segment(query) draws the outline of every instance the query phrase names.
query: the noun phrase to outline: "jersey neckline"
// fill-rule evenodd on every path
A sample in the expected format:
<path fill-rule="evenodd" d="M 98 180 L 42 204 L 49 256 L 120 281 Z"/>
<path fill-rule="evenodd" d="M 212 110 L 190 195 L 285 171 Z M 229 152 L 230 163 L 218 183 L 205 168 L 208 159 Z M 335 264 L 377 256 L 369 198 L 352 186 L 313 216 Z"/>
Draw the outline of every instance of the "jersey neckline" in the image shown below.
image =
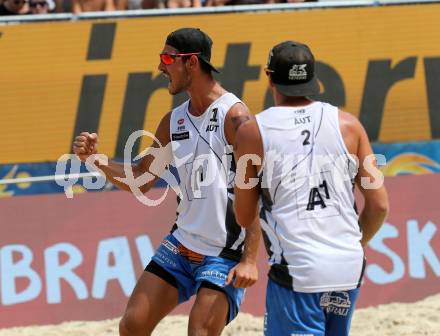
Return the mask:
<path fill-rule="evenodd" d="M 205 118 L 207 114 L 207 111 L 209 111 L 211 107 L 219 101 L 224 97 L 229 94 L 231 93 L 227 91 L 228 92 L 226 92 L 212 102 L 205 110 L 201 115 L 197 116 L 191 114 L 189 110 L 189 108 L 191 101 L 189 98 L 187 101 L 186 107 L 187 115 L 193 120 L 201 120 Z"/>

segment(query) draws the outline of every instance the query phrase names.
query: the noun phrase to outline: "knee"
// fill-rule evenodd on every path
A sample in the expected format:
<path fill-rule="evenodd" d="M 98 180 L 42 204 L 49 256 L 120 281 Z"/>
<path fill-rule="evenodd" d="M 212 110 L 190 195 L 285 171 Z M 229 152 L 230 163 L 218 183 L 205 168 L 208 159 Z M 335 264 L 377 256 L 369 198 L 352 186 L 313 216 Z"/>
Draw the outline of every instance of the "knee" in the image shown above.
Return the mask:
<path fill-rule="evenodd" d="M 188 329 L 188 336 L 207 336 L 220 335 L 224 325 L 220 326 L 218 322 L 213 321 L 213 319 L 207 318 L 206 319 L 200 318 L 192 319 L 189 320 Z"/>
<path fill-rule="evenodd" d="M 147 321 L 142 321 L 142 319 L 136 317 L 136 314 L 132 312 L 126 311 L 119 323 L 119 336 L 137 336 L 139 335 L 146 336 L 150 335 L 152 331 L 149 327 Z"/>

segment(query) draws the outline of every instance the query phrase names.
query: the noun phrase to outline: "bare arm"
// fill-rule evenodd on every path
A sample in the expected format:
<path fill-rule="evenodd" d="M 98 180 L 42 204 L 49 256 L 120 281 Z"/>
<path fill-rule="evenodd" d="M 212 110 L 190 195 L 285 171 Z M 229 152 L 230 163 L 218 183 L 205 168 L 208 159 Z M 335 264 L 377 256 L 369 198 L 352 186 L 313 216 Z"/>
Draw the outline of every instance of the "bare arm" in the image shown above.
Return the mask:
<path fill-rule="evenodd" d="M 365 181 L 376 182 L 376 180 L 381 178 L 382 174 L 377 168 L 375 159 L 369 167 L 366 158 L 371 155 L 374 155 L 366 133 L 362 126 L 359 144 L 358 156 L 359 160 L 359 170 L 356 179 L 356 183 L 362 194 L 365 200 L 364 207 L 360 215 L 359 221 L 363 233 L 361 242 L 362 246 L 367 246 L 366 245 L 381 227 L 389 211 L 389 203 L 387 193 L 383 183 L 378 187 L 369 187 Z"/>
<path fill-rule="evenodd" d="M 258 246 L 261 238 L 261 229 L 258 215 L 259 185 L 258 173 L 263 155 L 263 148 L 261 138 L 255 118 L 254 117 L 242 124 L 236 132 L 234 154 L 237 161 L 237 167 L 234 192 L 235 196 L 234 205 L 235 213 L 237 221 L 240 225 L 246 228 L 245 248 L 242 260 L 243 265 L 255 265 L 258 250 Z"/>
<path fill-rule="evenodd" d="M 234 202 L 236 217 L 239 224 L 246 228 L 251 227 L 258 216 L 258 203 L 260 191 L 260 187 L 258 181 L 258 172 L 261 166 L 264 154 L 263 146 L 261 136 L 255 118 L 254 117 L 240 127 L 236 135 L 236 140 L 234 152 L 237 162 L 237 166 L 235 190 L 235 202 Z"/>
<path fill-rule="evenodd" d="M 257 172 L 255 166 L 245 160 L 247 158 L 241 158 L 243 155 L 255 153 L 255 151 L 251 148 L 254 134 L 255 128 L 258 132 L 258 127 L 254 116 L 252 116 L 246 106 L 242 104 L 235 104 L 227 114 L 225 122 L 225 135 L 228 143 L 234 145 L 234 155 L 237 165 L 236 177 L 235 198 L 234 204 L 236 217 L 239 224 L 246 228 L 251 226 L 252 222 L 256 215 L 258 198 L 258 189 L 254 188 L 249 188 L 244 185 L 250 182 L 244 178 L 257 178 Z M 247 217 L 245 222 L 240 218 L 244 216 Z"/>
<path fill-rule="evenodd" d="M 138 164 L 132 164 L 128 163 L 135 179 L 142 176 L 143 183 L 139 188 L 144 193 L 150 189 L 160 177 L 171 160 L 172 156 L 170 145 L 169 128 L 170 112 L 161 121 L 155 135 L 156 139 L 149 148 L 145 151 L 146 153 Z M 86 161 L 89 156 L 98 153 L 98 140 L 97 135 L 84 132 L 75 138 L 73 145 L 73 151 L 82 161 Z M 104 164 L 98 160 L 95 164 L 113 184 L 124 190 L 131 191 L 130 186 L 125 182 L 120 181 L 116 178 L 127 178 L 124 169 L 124 164 L 109 160 L 108 164 Z"/>
<path fill-rule="evenodd" d="M 246 233 L 244 245 L 244 252 L 241 260 L 239 264 L 231 270 L 228 276 L 227 283 L 230 283 L 235 277 L 234 286 L 237 287 L 248 287 L 254 284 L 258 278 L 258 271 L 256 265 L 256 261 L 261 234 L 259 222 L 257 219 L 256 205 L 258 201 L 258 189 L 255 201 L 255 220 L 246 227 Z M 238 130 L 248 122 L 255 119 L 250 113 L 246 106 L 242 104 L 235 104 L 228 113 L 225 120 L 225 136 L 229 144 L 233 144 L 237 148 L 237 144 L 240 139 L 237 136 Z M 234 150 L 235 159 L 238 160 L 237 152 Z M 236 203 L 234 208 L 237 208 Z M 238 221 L 237 212 L 236 217 Z"/>
<path fill-rule="evenodd" d="M 364 206 L 359 218 L 360 226 L 362 230 L 362 238 L 361 242 L 362 246 L 366 246 L 371 239 L 381 227 L 388 213 L 389 207 L 388 197 L 386 189 L 381 181 L 383 177 L 382 173 L 378 170 L 371 145 L 365 130 L 361 123 L 354 117 L 343 111 L 340 115 L 341 130 L 348 149 L 350 153 L 355 153 L 359 161 L 359 169 L 356 178 L 356 184 L 363 196 L 365 201 Z"/>

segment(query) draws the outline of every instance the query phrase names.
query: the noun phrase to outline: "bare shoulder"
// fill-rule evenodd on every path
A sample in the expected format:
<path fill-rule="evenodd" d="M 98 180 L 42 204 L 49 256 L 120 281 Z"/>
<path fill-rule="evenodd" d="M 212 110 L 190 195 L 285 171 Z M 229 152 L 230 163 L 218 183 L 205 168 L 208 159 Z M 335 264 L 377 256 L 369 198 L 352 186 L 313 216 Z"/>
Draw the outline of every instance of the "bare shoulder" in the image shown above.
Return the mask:
<path fill-rule="evenodd" d="M 251 114 L 249 109 L 244 103 L 240 102 L 233 105 L 228 112 L 226 116 L 226 119 L 230 119 L 236 130 L 243 123 L 249 120 L 252 115 Z"/>
<path fill-rule="evenodd" d="M 248 121 L 252 118 L 252 114 L 250 112 L 248 107 L 242 102 L 238 102 L 231 107 L 227 113 L 225 119 L 225 136 L 227 141 L 231 145 L 235 143 L 235 139 L 236 133 L 240 126 Z"/>
<path fill-rule="evenodd" d="M 251 115 L 250 118 L 239 127 L 236 133 L 235 144 L 235 149 L 239 152 L 244 152 L 256 154 L 262 158 L 264 156 L 264 152 L 262 139 L 258 125 L 255 116 Z"/>
<path fill-rule="evenodd" d="M 361 138 L 365 132 L 362 125 L 356 116 L 344 111 L 339 110 L 338 119 L 339 117 L 339 125 L 342 136 L 345 144 L 350 153 L 357 154 L 359 147 L 359 143 Z"/>
<path fill-rule="evenodd" d="M 254 138 L 259 135 L 259 130 L 257 122 L 255 116 L 251 115 L 250 115 L 248 119 L 240 125 L 236 132 L 236 141 L 240 140 Z"/>
<path fill-rule="evenodd" d="M 161 126 L 163 123 L 164 125 L 165 126 L 169 128 L 170 126 L 170 122 L 172 111 L 169 111 L 169 112 L 165 114 L 162 118 L 160 122 Z"/>
<path fill-rule="evenodd" d="M 349 134 L 355 134 L 360 137 L 366 136 L 366 132 L 363 126 L 357 117 L 350 113 L 340 110 L 339 111 L 339 123 L 342 135 Z"/>
<path fill-rule="evenodd" d="M 170 124 L 171 114 L 172 112 L 170 111 L 162 117 L 155 134 L 158 140 L 161 142 L 162 146 L 163 146 L 167 145 L 170 141 Z"/>
<path fill-rule="evenodd" d="M 338 118 L 339 116 L 339 122 L 341 130 L 353 131 L 360 130 L 358 129 L 363 127 L 357 117 L 352 114 L 339 109 L 339 113 Z"/>

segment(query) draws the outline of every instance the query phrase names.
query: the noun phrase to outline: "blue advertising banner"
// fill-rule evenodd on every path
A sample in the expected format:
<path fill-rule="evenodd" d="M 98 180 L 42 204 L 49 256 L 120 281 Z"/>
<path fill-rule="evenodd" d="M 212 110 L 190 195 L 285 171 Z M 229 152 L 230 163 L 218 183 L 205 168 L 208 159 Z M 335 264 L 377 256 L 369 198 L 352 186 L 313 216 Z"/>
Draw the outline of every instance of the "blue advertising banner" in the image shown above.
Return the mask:
<path fill-rule="evenodd" d="M 373 144 L 373 150 L 375 154 L 381 154 L 385 156 L 386 160 L 386 165 L 381 169 L 385 176 L 408 175 L 414 175 L 440 173 L 440 141 L 431 141 L 427 142 L 408 143 L 388 144 Z"/>
<path fill-rule="evenodd" d="M 22 179 L 45 176 L 51 176 L 55 175 L 56 169 L 56 162 L 46 162 L 42 163 L 9 164 L 0 165 L 0 180 Z M 64 192 L 64 188 L 53 180 L 54 181 L 42 182 L 36 182 L 32 183 L 28 182 L 13 184 L 0 184 L 0 197 L 4 197 L 22 195 L 28 195 Z M 78 185 L 73 188 L 80 192 L 82 186 Z M 81 166 L 81 172 L 86 172 L 85 166 Z"/>
<path fill-rule="evenodd" d="M 0 183 L 0 198 L 4 197 L 56 193 L 64 193 L 70 187 L 73 194 L 91 191 L 106 191 L 118 189 L 110 182 L 106 182 L 103 177 L 88 177 L 89 181 L 89 185 L 93 183 L 93 188 L 84 188 L 84 179 L 75 175 L 79 174 L 96 172 L 88 168 L 78 160 L 68 160 L 66 161 L 59 161 L 57 166 L 57 162 L 32 163 L 16 164 L 8 164 L 0 165 L 0 181 L 9 180 L 23 180 L 26 182 L 18 183 L 10 183 L 4 184 Z M 44 177 L 52 178 L 52 180 L 41 182 L 32 182 L 32 178 L 37 178 Z M 166 182 L 160 179 L 156 183 L 155 187 L 166 187 Z M 71 175 L 71 176 L 55 181 L 55 175 Z M 170 169 L 171 173 L 175 173 L 175 169 Z"/>

